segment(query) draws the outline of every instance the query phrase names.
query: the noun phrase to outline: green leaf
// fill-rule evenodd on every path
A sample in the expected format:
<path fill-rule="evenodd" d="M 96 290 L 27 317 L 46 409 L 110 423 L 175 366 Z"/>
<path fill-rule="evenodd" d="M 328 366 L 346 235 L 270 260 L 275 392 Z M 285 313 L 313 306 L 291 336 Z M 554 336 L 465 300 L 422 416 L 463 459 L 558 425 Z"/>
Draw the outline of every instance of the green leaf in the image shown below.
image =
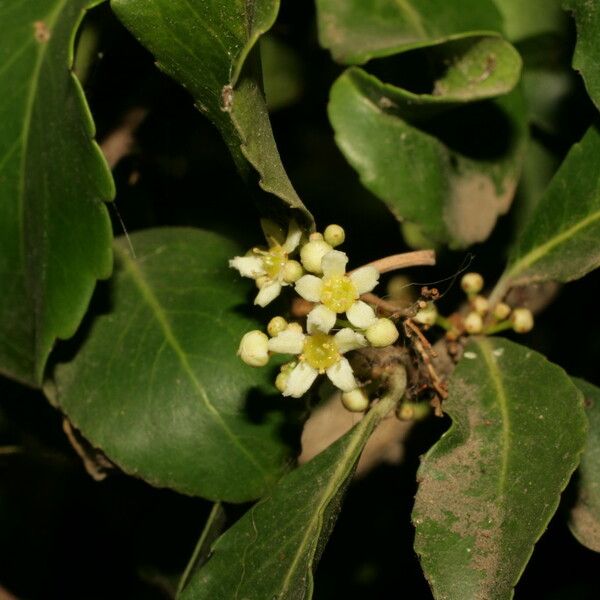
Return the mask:
<path fill-rule="evenodd" d="M 192 94 L 198 109 L 215 123 L 229 147 L 238 168 L 246 180 L 258 177 L 260 186 L 267 194 L 260 197 L 263 212 L 271 215 L 292 210 L 306 226 L 312 226 L 312 217 L 295 192 L 282 164 L 275 142 L 261 85 L 260 60 L 256 44 L 262 34 L 269 30 L 275 21 L 280 6 L 277 0 L 121 0 L 112 0 L 111 4 L 118 17 L 137 39 L 155 55 L 159 68 L 180 83 Z"/>
<path fill-rule="evenodd" d="M 284 399 L 269 400 L 266 395 L 274 392 L 271 370 L 248 367 L 235 355 L 242 335 L 258 324 L 239 308 L 245 303 L 247 289 L 227 266 L 227 260 L 240 251 L 231 241 L 213 233 L 183 228 L 147 230 L 130 236 L 138 258 L 132 259 L 123 240 L 115 244 L 116 265 L 110 291 L 110 312 L 97 317 L 73 361 L 56 367 L 56 400 L 77 428 L 124 470 L 155 485 L 173 488 L 181 492 L 235 503 L 261 496 L 284 472 L 291 452 L 283 438 L 284 412 L 290 410 Z"/>
<path fill-rule="evenodd" d="M 494 0 L 503 17 L 505 33 L 510 41 L 518 41 L 538 35 L 552 33 L 561 33 L 565 28 L 567 20 L 564 13 L 561 9 L 561 0 Z"/>
<path fill-rule="evenodd" d="M 420 0 L 370 0 L 317 0 L 319 35 L 321 46 L 330 49 L 336 61 L 348 64 L 362 64 L 373 58 L 386 56 L 463 36 L 464 32 L 502 32 L 502 17 L 492 0 Z"/>
<path fill-rule="evenodd" d="M 589 430 L 586 444 L 578 471 L 576 502 L 571 511 L 569 525 L 572 532 L 579 542 L 596 552 L 600 552 L 600 389 L 580 379 L 573 378 L 574 382 L 584 395 L 585 399 L 586 414 L 589 421 Z"/>
<path fill-rule="evenodd" d="M 577 30 L 577 41 L 573 58 L 573 67 L 582 74 L 587 90 L 596 107 L 600 110 L 600 71 L 598 67 L 600 60 L 600 5 L 596 2 L 585 0 L 564 0 L 564 8 L 572 12 L 575 19 Z"/>
<path fill-rule="evenodd" d="M 397 374 L 394 389 L 370 410 L 354 428 L 309 462 L 282 478 L 271 494 L 256 505 L 216 542 L 211 556 L 205 566 L 195 573 L 181 596 L 181 600 L 194 600 L 222 598 L 246 598 L 250 600 L 277 598 L 295 600 L 311 598 L 313 590 L 313 573 L 339 512 L 342 498 L 363 449 L 376 425 L 395 405 L 404 392 L 407 377 L 403 371 Z"/>
<path fill-rule="evenodd" d="M 498 338 L 474 338 L 469 343 L 450 380 L 449 397 L 443 407 L 452 419 L 451 427 L 424 457 L 418 473 L 419 486 L 413 514 L 416 531 L 415 547 L 435 598 L 446 600 L 472 598 L 490 600 L 509 599 L 532 553 L 534 545 L 542 534 L 558 506 L 560 495 L 577 465 L 584 446 L 587 426 L 581 394 L 561 368 L 550 363 L 541 355 L 517 344 Z"/>
<path fill-rule="evenodd" d="M 546 190 L 548 185 L 560 164 L 560 159 L 543 144 L 532 137 L 528 142 L 522 168 L 516 200 L 511 213 L 511 217 L 518 235 L 526 225 L 532 213 Z"/>
<path fill-rule="evenodd" d="M 517 239 L 510 254 L 507 268 L 492 295 L 491 302 L 501 299 L 509 287 L 536 281 L 553 280 L 567 282 L 581 277 L 600 265 L 600 179 L 597 174 L 600 169 L 600 133 L 596 127 L 591 127 L 580 142 L 573 146 L 533 212 L 529 221 Z"/>
<path fill-rule="evenodd" d="M 363 185 L 385 202 L 398 219 L 417 225 L 423 234 L 434 243 L 444 243 L 458 248 L 487 239 L 499 215 L 507 211 L 512 200 L 518 177 L 526 132 L 525 111 L 518 91 L 492 102 L 457 109 L 459 103 L 468 104 L 470 97 L 462 92 L 469 86 L 445 87 L 448 96 L 416 95 L 383 83 L 356 66 L 343 73 L 333 85 L 328 110 L 338 146 L 352 166 L 358 171 Z M 481 129 L 483 125 L 494 138 L 493 148 L 497 155 L 474 157 L 481 148 Z M 475 148 L 464 146 L 468 136 L 465 126 L 459 132 L 450 130 L 456 121 L 471 127 Z M 505 81 L 505 92 L 515 83 L 515 78 Z"/>
<path fill-rule="evenodd" d="M 85 312 L 97 279 L 109 277 L 112 268 L 111 227 L 104 201 L 112 198 L 114 193 L 111 175 L 93 138 L 94 126 L 79 83 L 70 70 L 73 60 L 73 38 L 87 8 L 98 3 L 90 0 L 42 0 L 36 1 L 15 0 L 0 3 L 0 90 L 0 254 L 0 372 L 33 385 L 40 384 L 48 355 L 56 338 L 67 338 L 73 335 Z"/>

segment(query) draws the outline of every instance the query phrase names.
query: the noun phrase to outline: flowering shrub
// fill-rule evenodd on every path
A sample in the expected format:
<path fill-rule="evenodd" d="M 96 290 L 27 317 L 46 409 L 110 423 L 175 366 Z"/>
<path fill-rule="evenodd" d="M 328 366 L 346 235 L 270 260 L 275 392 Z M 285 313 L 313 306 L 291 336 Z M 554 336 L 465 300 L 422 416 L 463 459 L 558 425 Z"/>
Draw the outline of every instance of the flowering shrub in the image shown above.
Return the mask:
<path fill-rule="evenodd" d="M 599 7 L 590 0 L 428 0 L 316 0 L 315 4 L 258 0 L 15 0 L 0 2 L 0 447 L 0 598 L 155 597 L 157 593 L 186 600 L 388 597 L 495 600 L 545 596 L 545 582 L 568 573 L 567 597 L 592 597 L 598 584 L 568 567 L 593 561 L 600 548 L 600 390 L 596 366 L 595 271 L 600 264 Z M 566 567 L 551 573 L 548 548 L 535 549 L 553 519 L 550 534 Z M 206 522 L 194 552 L 193 543 L 198 512 Z M 353 515 L 334 529 L 340 509 Z"/>

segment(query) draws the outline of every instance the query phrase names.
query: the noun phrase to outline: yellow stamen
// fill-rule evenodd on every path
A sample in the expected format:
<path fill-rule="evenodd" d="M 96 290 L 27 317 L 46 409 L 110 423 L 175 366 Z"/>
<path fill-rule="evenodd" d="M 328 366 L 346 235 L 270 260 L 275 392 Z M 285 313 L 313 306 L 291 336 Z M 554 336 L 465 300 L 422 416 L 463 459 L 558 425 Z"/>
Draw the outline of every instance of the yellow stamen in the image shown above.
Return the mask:
<path fill-rule="evenodd" d="M 359 296 L 356 287 L 350 278 L 344 275 L 335 275 L 324 280 L 321 296 L 322 303 L 331 310 L 337 313 L 342 313 L 347 311 L 355 302 Z"/>
<path fill-rule="evenodd" d="M 333 337 L 320 332 L 317 332 L 305 338 L 302 358 L 311 366 L 321 372 L 324 371 L 339 361 L 341 357 L 339 350 L 335 342 Z"/>
<path fill-rule="evenodd" d="M 264 270 L 271 279 L 277 279 L 282 269 L 284 268 L 287 261 L 287 254 L 281 246 L 277 245 L 272 247 L 262 255 L 262 261 Z"/>

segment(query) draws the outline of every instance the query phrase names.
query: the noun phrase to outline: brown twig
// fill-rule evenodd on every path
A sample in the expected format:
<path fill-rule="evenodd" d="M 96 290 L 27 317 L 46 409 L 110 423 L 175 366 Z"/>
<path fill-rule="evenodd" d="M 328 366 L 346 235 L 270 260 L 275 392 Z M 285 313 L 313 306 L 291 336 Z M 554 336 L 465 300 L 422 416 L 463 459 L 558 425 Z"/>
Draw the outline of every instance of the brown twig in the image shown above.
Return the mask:
<path fill-rule="evenodd" d="M 381 298 L 375 294 L 369 292 L 361 295 L 360 298 L 364 301 L 385 311 L 395 316 L 414 316 L 414 311 L 409 307 L 402 307 Z"/>
<path fill-rule="evenodd" d="M 374 261 L 363 266 L 374 266 L 381 274 L 404 268 L 419 266 L 432 266 L 436 264 L 436 258 L 434 250 L 420 250 L 416 251 L 392 255 Z M 359 269 L 355 269 L 347 274 L 349 274 Z"/>
<path fill-rule="evenodd" d="M 438 357 L 436 352 L 431 345 L 429 341 L 423 334 L 419 327 L 408 317 L 404 322 L 404 326 L 409 329 L 416 334 L 419 339 L 425 348 L 431 355 L 434 358 Z"/>

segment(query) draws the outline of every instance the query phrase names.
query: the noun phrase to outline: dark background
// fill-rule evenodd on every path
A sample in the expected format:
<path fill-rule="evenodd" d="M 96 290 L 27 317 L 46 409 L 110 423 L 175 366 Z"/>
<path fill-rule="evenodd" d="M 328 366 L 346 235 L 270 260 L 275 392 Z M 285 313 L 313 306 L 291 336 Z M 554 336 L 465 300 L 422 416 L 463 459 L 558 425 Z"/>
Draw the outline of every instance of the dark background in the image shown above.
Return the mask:
<path fill-rule="evenodd" d="M 0 466 L 0 584 L 22 599 L 167 599 L 193 550 L 211 505 L 203 500 L 185 497 L 115 472 L 102 482 L 92 481 L 63 434 L 61 416 L 40 393 L 0 378 Z M 259 238 L 257 215 L 216 130 L 194 108 L 186 93 L 155 69 L 152 59 L 120 25 L 104 6 L 90 13 L 86 22 L 101 32 L 98 58 L 87 76 L 86 89 L 101 140 L 132 107 L 143 106 L 150 112 L 137 134 L 136 148 L 114 170 L 118 188 L 117 207 L 128 230 L 167 225 L 188 225 L 217 229 L 254 243 Z M 272 34 L 296 53 L 301 91 L 293 103 L 272 113 L 273 125 L 284 163 L 299 194 L 322 226 L 334 221 L 347 228 L 347 247 L 356 264 L 405 249 L 397 223 L 380 201 L 366 192 L 335 146 L 326 114 L 328 90 L 340 69 L 318 45 L 312 4 L 286 1 Z M 316 574 L 316 598 L 431 598 L 412 548 L 413 532 L 410 520 L 418 458 L 434 441 L 447 424 L 441 420 L 417 426 L 408 442 L 407 460 L 399 467 L 381 467 L 350 487 L 341 515 Z M 519 339 L 574 374 L 600 386 L 597 298 L 600 276 L 597 272 L 562 288 L 553 304 L 539 316 L 533 333 Z M 564 517 L 571 498 L 568 490 L 557 514 L 540 541 L 516 591 L 516 598 L 578 599 L 597 598 L 600 556 L 579 545 L 567 530 Z M 450 277 L 468 260 L 492 282 L 504 266 L 505 250 L 514 230 L 511 215 L 501 218 L 491 240 L 466 252 L 442 253 L 437 268 L 414 272 L 415 281 L 432 282 Z M 572 90 L 557 111 L 556 130 L 550 134 L 534 128 L 532 134 L 560 158 L 590 123 L 594 113 L 580 81 L 575 78 Z M 461 298 L 451 280 L 439 285 L 446 293 L 441 303 L 442 312 L 452 312 Z M 241 507 L 227 508 L 231 523 L 242 513 Z M 572 48 L 572 31 L 564 43 L 567 57 Z M 123 233 L 121 223 L 115 218 L 115 234 Z"/>

